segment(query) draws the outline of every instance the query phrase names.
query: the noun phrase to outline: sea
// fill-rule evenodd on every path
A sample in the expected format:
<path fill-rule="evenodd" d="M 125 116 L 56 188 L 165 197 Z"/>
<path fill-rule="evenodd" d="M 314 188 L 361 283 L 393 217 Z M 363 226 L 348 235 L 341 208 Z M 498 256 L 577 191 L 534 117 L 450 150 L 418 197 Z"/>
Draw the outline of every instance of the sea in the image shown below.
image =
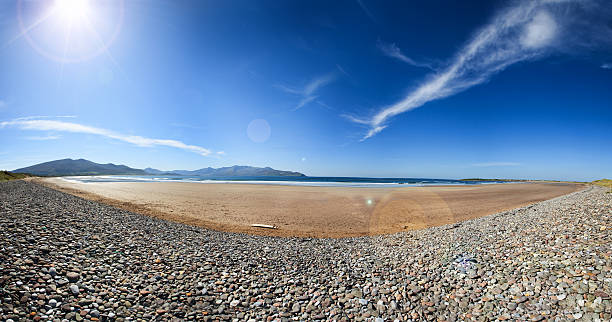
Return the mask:
<path fill-rule="evenodd" d="M 102 176 L 81 176 L 61 177 L 66 181 L 82 183 L 119 182 L 184 182 L 216 184 L 229 184 L 227 183 L 277 185 L 306 186 L 354 187 L 390 187 L 413 186 L 450 185 L 477 185 L 482 184 L 505 183 L 505 181 L 475 180 L 465 181 L 453 179 L 409 178 L 386 178 L 352 177 L 280 177 L 276 176 L 264 177 L 260 176 L 256 177 L 211 177 L 189 176 L 167 175 L 152 175 L 148 176 L 136 175 L 104 175 Z"/>

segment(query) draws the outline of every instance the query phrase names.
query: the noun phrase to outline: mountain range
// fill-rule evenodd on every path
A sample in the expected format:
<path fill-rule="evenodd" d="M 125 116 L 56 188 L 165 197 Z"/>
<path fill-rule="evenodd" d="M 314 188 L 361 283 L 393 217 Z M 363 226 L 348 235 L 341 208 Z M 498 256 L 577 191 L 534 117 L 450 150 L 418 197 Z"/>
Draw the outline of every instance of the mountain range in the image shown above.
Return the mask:
<path fill-rule="evenodd" d="M 71 159 L 64 159 L 41 163 L 27 167 L 14 170 L 13 172 L 27 173 L 40 176 L 70 176 L 93 175 L 169 175 L 192 176 L 215 177 L 259 176 L 306 176 L 298 172 L 277 170 L 269 167 L 233 166 L 229 167 L 215 168 L 208 167 L 196 170 L 180 170 L 164 171 L 151 168 L 141 169 L 137 169 L 122 165 L 116 165 L 111 163 L 105 164 L 96 163 L 88 160 L 82 159 L 75 160 Z"/>
<path fill-rule="evenodd" d="M 263 168 L 259 167 L 243 166 L 234 165 L 236 166 L 216 168 L 209 167 L 196 170 L 179 170 L 165 171 L 149 168 L 143 169 L 147 174 L 156 175 L 171 175 L 192 176 L 215 177 L 251 176 L 306 176 L 303 174 L 298 172 L 278 170 L 268 167 Z"/>

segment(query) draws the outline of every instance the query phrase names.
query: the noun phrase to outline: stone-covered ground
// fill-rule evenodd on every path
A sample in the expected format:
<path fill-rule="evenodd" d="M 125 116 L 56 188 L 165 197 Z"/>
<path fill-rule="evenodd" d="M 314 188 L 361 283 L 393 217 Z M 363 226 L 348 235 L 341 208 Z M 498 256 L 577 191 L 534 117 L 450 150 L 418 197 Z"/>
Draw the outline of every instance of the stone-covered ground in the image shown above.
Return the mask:
<path fill-rule="evenodd" d="M 612 312 L 610 296 L 612 292 L 612 194 L 601 188 L 595 187 L 534 205 L 457 224 L 385 236 L 338 239 L 274 238 L 211 231 L 143 216 L 82 199 L 25 181 L 0 182 L 0 319 L 91 320 L 169 319 L 218 320 L 411 320 L 610 320 Z"/>

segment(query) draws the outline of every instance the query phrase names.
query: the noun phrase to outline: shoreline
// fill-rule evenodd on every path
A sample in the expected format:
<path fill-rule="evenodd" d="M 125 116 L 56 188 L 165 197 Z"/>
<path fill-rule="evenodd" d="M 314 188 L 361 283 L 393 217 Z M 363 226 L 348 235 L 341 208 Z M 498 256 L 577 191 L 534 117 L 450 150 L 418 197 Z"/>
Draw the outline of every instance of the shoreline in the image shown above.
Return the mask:
<path fill-rule="evenodd" d="M 573 184 L 556 184 L 512 183 L 457 186 L 399 187 L 395 188 L 323 187 L 241 184 L 222 184 L 154 182 L 140 183 L 75 183 L 55 178 L 46 178 L 33 181 L 63 192 L 122 209 L 158 218 L 214 230 L 267 236 L 333 238 L 383 235 L 456 223 L 518 208 L 580 190 L 585 185 Z M 250 226 L 254 224 L 275 226 L 279 229 L 264 229 Z"/>
<path fill-rule="evenodd" d="M 273 180 L 269 176 L 267 180 L 253 177 L 253 179 L 237 180 L 233 180 L 230 178 L 217 178 L 192 180 L 187 177 L 178 179 L 168 178 L 160 178 L 156 176 L 137 176 L 103 175 L 90 176 L 72 176 L 50 177 L 45 179 L 59 179 L 67 182 L 87 184 L 92 183 L 147 183 L 151 182 L 166 183 L 189 183 L 212 184 L 230 184 L 263 185 L 298 186 L 311 187 L 365 188 L 390 188 L 413 187 L 457 186 L 469 186 L 485 184 L 523 183 L 538 182 L 522 180 L 518 181 L 500 180 L 484 180 L 481 182 L 476 182 L 472 180 L 455 179 L 407 178 L 387 178 L 335 177 L 310 177 L 320 179 L 355 179 L 355 181 L 336 181 L 330 180 L 326 181 L 290 180 Z M 416 181 L 414 182 L 395 182 L 409 179 Z M 392 180 L 387 182 L 384 180 Z"/>
<path fill-rule="evenodd" d="M 287 177 L 280 177 L 276 180 L 271 177 L 249 177 L 249 179 L 233 179 L 229 177 L 225 178 L 211 178 L 197 177 L 197 180 L 188 176 L 177 176 L 180 178 L 174 178 L 152 175 L 89 175 L 71 176 L 37 177 L 41 179 L 58 179 L 72 183 L 146 183 L 150 182 L 173 183 L 229 184 L 268 185 L 319 187 L 358 188 L 392 188 L 411 187 L 466 186 L 496 184 L 521 183 L 579 184 L 588 184 L 588 182 L 549 180 L 517 179 L 447 179 L 425 178 L 398 178 L 384 177 L 380 178 L 358 177 L 304 177 L 309 178 L 321 179 L 321 181 L 299 180 L 280 180 Z M 330 179 L 343 179 L 336 182 Z"/>

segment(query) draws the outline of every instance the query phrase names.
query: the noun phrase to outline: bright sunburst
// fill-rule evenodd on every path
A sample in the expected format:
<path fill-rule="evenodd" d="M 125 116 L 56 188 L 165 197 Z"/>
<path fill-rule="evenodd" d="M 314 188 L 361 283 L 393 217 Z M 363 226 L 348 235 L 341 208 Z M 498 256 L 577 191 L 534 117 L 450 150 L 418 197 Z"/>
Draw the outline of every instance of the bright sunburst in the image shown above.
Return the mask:
<path fill-rule="evenodd" d="M 20 1 L 18 7 L 18 15 L 21 32 L 14 40 L 24 37 L 32 47 L 43 56 L 62 63 L 68 63 L 88 60 L 103 53 L 113 60 L 109 50 L 109 46 L 117 35 L 120 29 L 123 17 L 123 0 L 100 1 L 88 0 L 55 0 L 51 2 Z"/>
<path fill-rule="evenodd" d="M 56 0 L 54 6 L 52 10 L 56 13 L 56 17 L 60 19 L 63 23 L 67 23 L 72 24 L 80 21 L 84 22 L 84 21 L 90 13 L 89 0 Z"/>

